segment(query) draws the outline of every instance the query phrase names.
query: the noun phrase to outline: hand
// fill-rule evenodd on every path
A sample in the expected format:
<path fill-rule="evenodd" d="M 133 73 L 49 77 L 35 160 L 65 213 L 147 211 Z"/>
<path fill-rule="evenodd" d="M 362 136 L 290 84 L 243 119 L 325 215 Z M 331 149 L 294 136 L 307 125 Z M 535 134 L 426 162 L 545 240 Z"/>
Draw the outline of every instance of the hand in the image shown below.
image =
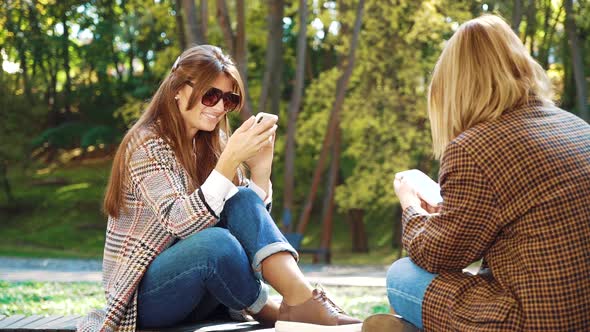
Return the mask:
<path fill-rule="evenodd" d="M 419 194 L 415 191 L 414 187 L 410 185 L 406 178 L 404 180 L 402 173 L 396 173 L 394 181 L 394 189 L 398 197 L 403 210 L 410 206 L 417 208 L 419 212 L 426 213 L 430 214 L 439 213 L 441 209 L 440 205 L 436 206 L 432 206 L 422 199 Z"/>
<path fill-rule="evenodd" d="M 254 156 L 245 161 L 249 168 L 251 173 L 252 180 L 257 179 L 262 183 L 266 184 L 266 183 L 270 177 L 274 152 L 274 145 L 276 133 L 269 138 L 269 145 L 262 147 L 260 151 Z M 264 124 L 269 124 L 269 122 L 276 125 L 278 120 L 278 116 L 261 112 L 256 115 L 255 119 L 262 122 L 256 124 L 256 126 Z"/>
<path fill-rule="evenodd" d="M 440 213 L 442 207 L 441 205 L 433 206 L 428 203 L 422 199 L 420 199 L 421 203 L 421 207 L 426 211 L 431 214 Z"/>
<path fill-rule="evenodd" d="M 271 144 L 264 147 L 253 157 L 244 162 L 248 165 L 250 170 L 250 174 L 251 180 L 263 190 L 268 196 L 269 190 L 269 186 L 272 167 L 272 163 L 274 154 L 274 143 L 276 135 L 275 133 L 271 139 Z"/>
<path fill-rule="evenodd" d="M 400 173 L 396 173 L 393 184 L 395 192 L 398 197 L 403 210 L 410 206 L 421 207 L 421 203 L 422 201 L 414 189 L 409 183 Z"/>
<path fill-rule="evenodd" d="M 271 121 L 266 121 L 253 126 L 255 117 L 251 117 L 238 128 L 229 139 L 220 157 L 216 167 L 218 171 L 229 179 L 232 179 L 235 174 L 235 170 L 240 163 L 244 162 L 259 153 L 263 148 L 273 144 L 269 139 L 275 134 L 277 127 L 275 123 Z"/>
<path fill-rule="evenodd" d="M 253 178 L 258 177 L 264 178 L 265 177 L 270 177 L 272 167 L 272 163 L 274 154 L 274 146 L 276 135 L 276 133 L 271 136 L 268 144 L 262 147 L 258 153 L 245 161 L 249 168 Z"/>

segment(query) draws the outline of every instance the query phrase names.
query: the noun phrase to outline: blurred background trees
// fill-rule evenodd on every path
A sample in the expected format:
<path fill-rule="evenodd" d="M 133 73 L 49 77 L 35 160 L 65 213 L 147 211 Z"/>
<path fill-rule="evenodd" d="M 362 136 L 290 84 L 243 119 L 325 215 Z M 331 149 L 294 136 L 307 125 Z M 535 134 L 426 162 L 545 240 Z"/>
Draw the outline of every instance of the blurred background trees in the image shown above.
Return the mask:
<path fill-rule="evenodd" d="M 184 48 L 203 43 L 219 45 L 234 57 L 247 84 L 247 106 L 242 115 L 231 117 L 234 126 L 249 115 L 263 110 L 281 116 L 273 176 L 275 221 L 287 231 L 304 230 L 303 246 L 333 247 L 362 252 L 372 250 L 383 253 L 399 247 L 399 213 L 392 185 L 394 172 L 418 167 L 436 178 L 438 165 L 431 157 L 429 128 L 426 111 L 426 96 L 430 73 L 445 42 L 462 22 L 485 13 L 501 14 L 552 78 L 560 106 L 589 121 L 588 98 L 590 12 L 587 0 L 517 0 L 513 1 L 387 0 L 297 0 L 7 0 L 0 2 L 0 116 L 0 141 L 1 233 L 17 236 L 16 244 L 65 249 L 67 241 L 55 241 L 55 225 L 63 223 L 69 213 L 45 214 L 46 209 L 56 209 L 62 201 L 46 204 L 69 189 L 78 192 L 69 198 L 84 197 L 84 190 L 91 190 L 82 216 L 75 213 L 69 226 L 82 233 L 91 229 L 91 251 L 99 255 L 104 221 L 98 210 L 113 152 L 126 129 L 140 114 L 144 105 Z M 337 243 L 319 237 L 322 227 L 335 232 Z M 46 239 L 21 236 L 25 229 L 48 234 Z M 350 70 L 348 82 L 340 88 L 342 99 L 336 97 L 346 70 Z M 311 192 L 314 171 L 317 176 L 317 195 Z M 357 17 L 362 25 L 353 45 Z M 324 150 L 324 162 L 317 164 Z"/>

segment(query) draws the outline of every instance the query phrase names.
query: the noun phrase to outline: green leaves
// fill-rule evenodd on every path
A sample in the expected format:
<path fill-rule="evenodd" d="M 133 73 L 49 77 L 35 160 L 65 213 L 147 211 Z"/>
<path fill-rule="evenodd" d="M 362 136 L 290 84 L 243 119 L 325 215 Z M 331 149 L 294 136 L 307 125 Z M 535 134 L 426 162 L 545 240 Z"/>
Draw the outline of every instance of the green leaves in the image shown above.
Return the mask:
<path fill-rule="evenodd" d="M 112 145 L 116 143 L 118 138 L 116 129 L 112 127 L 101 125 L 92 127 L 83 134 L 81 138 L 80 146 L 83 148 L 87 148 L 91 146 L 104 145 Z"/>
<path fill-rule="evenodd" d="M 399 171 L 420 166 L 427 171 L 435 165 L 431 160 L 430 136 L 426 108 L 426 94 L 430 71 L 433 67 L 442 47 L 441 36 L 452 34 L 452 22 L 439 10 L 447 1 L 399 1 L 394 5 L 384 1 L 367 1 L 364 20 L 357 61 L 346 98 L 340 122 L 343 138 L 341 173 L 344 183 L 336 189 L 336 202 L 341 211 L 354 208 L 363 208 L 369 212 L 368 218 L 392 211 L 392 207 L 397 202 L 392 185 L 394 174 Z M 300 115 L 297 132 L 297 159 L 316 160 L 327 124 L 328 113 L 334 100 L 334 92 L 339 72 L 335 67 L 324 71 L 306 87 L 304 107 Z M 454 5 L 446 14 L 457 18 L 469 15 L 464 8 Z M 314 166 L 297 162 L 297 173 L 309 174 Z M 339 17 L 352 22 L 354 17 L 339 11 Z M 304 178 L 297 185 L 308 186 Z M 340 55 L 345 47 L 338 48 Z M 338 40 L 348 40 L 342 36 Z"/>
<path fill-rule="evenodd" d="M 91 147 L 116 143 L 130 125 L 136 121 L 161 80 L 168 74 L 175 59 L 181 53 L 174 1 L 116 0 L 87 1 L 73 0 L 40 0 L 36 1 L 0 1 L 0 49 L 3 60 L 19 65 L 21 72 L 11 73 L 0 71 L 0 158 L 10 167 L 27 159 L 30 145 L 43 149 L 86 150 Z M 394 172 L 417 167 L 436 177 L 436 162 L 431 159 L 430 134 L 426 110 L 426 97 L 431 72 L 444 44 L 461 22 L 484 13 L 482 1 L 419 0 L 366 0 L 355 64 L 340 119 L 342 135 L 341 182 L 336 191 L 336 203 L 341 211 L 352 208 L 367 208 L 367 223 L 381 222 L 379 215 L 389 214 L 397 203 L 391 184 Z M 353 0 L 308 1 L 307 51 L 303 103 L 297 124 L 295 172 L 296 185 L 294 213 L 296 217 L 307 194 L 327 126 L 329 112 L 335 99 L 336 84 L 341 72 L 338 66 L 348 51 L 357 2 Z M 524 2 L 521 32 L 526 33 L 528 16 L 536 20 L 536 27 L 527 38 L 527 48 L 548 68 L 565 108 L 573 106 L 575 95 L 569 50 L 563 26 L 562 1 L 536 1 Z M 297 34 L 300 28 L 297 14 L 299 2 L 287 2 L 284 14 L 280 95 L 280 121 L 274 165 L 275 212 L 281 211 L 287 107 L 295 75 L 295 54 Z M 248 53 L 248 82 L 251 100 L 256 103 L 261 96 L 268 28 L 268 3 L 261 0 L 247 1 L 246 30 Z M 209 1 L 208 42 L 225 48 L 224 39 L 217 19 L 215 1 Z M 587 35 L 590 28 L 590 8 L 585 1 L 576 1 L 573 8 L 580 37 Z M 485 1 L 488 11 L 511 18 L 513 1 Z M 67 93 L 64 54 L 68 51 L 72 90 Z M 235 23 L 235 1 L 227 0 L 229 13 Z M 64 12 L 70 39 L 64 40 L 62 25 Z M 583 50 L 590 48 L 590 38 L 581 38 Z M 232 114 L 231 121 L 234 128 L 239 124 L 238 116 Z M 527 15 L 531 5 L 536 6 L 534 15 Z M 584 54 L 584 62 L 588 65 L 590 57 Z"/>

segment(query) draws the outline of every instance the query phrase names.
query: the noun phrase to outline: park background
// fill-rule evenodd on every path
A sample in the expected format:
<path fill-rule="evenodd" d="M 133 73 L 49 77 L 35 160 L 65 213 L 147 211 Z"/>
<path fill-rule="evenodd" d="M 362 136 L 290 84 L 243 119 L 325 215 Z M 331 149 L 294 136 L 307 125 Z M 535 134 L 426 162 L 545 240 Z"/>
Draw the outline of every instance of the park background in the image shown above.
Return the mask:
<path fill-rule="evenodd" d="M 273 171 L 273 218 L 286 233 L 304 235 L 301 249 L 324 249 L 303 256 L 303 262 L 385 265 L 400 257 L 400 209 L 392 187 L 394 172 L 417 167 L 437 179 L 438 163 L 432 158 L 426 99 L 430 73 L 446 41 L 463 21 L 488 13 L 502 15 L 551 77 L 559 105 L 588 121 L 588 82 L 590 63 L 590 9 L 586 0 L 451 1 L 445 0 L 339 0 L 335 1 L 231 0 L 5 0 L 0 2 L 0 237 L 0 256 L 101 259 L 107 218 L 101 212 L 102 199 L 116 145 L 139 114 L 182 50 L 194 44 L 216 44 L 233 56 L 247 84 L 246 109 L 230 118 L 234 128 L 251 114 L 263 111 L 280 115 Z M 102 292 L 98 283 L 25 283 L 0 281 L 0 314 L 29 313 L 80 313 L 101 304 Z M 385 297 L 363 304 L 354 312 L 362 316 L 387 310 Z M 352 298 L 371 293 L 357 289 L 340 293 Z"/>

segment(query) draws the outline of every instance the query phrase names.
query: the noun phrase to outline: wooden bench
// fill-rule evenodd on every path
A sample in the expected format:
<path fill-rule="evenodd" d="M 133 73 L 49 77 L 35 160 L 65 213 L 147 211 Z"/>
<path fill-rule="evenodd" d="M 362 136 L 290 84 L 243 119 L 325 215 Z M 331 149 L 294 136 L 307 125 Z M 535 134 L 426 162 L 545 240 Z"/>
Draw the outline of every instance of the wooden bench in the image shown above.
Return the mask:
<path fill-rule="evenodd" d="M 0 315 L 0 331 L 29 331 L 56 332 L 76 331 L 76 324 L 83 316 L 78 315 L 62 316 L 45 316 L 35 315 L 31 316 L 17 315 L 7 317 Z M 208 321 L 196 324 L 184 325 L 172 328 L 157 330 L 164 332 L 171 332 L 224 331 L 237 331 L 241 332 L 246 331 L 273 332 L 275 328 L 266 329 L 257 322 Z M 141 332 L 153 332 L 145 330 Z"/>

